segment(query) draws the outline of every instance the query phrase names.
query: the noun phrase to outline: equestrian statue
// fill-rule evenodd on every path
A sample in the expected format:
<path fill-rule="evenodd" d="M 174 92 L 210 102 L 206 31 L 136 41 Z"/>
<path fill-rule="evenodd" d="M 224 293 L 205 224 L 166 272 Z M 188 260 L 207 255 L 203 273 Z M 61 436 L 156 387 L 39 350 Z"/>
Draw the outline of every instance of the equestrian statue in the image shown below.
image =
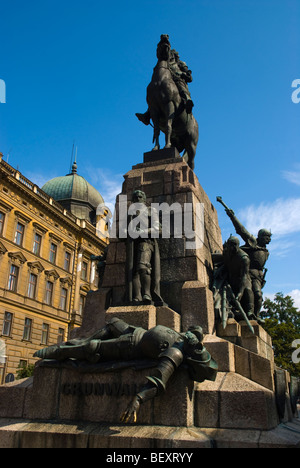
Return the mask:
<path fill-rule="evenodd" d="M 193 104 L 187 84 L 192 81 L 191 73 L 186 64 L 179 59 L 178 52 L 171 49 L 168 35 L 161 35 L 161 39 L 157 46 L 157 56 L 158 60 L 153 72 L 152 79 L 147 88 L 147 99 L 148 109 L 144 114 L 136 113 L 137 118 L 146 125 L 153 123 L 154 132 L 153 136 L 154 150 L 160 149 L 159 141 L 159 137 L 161 130 L 165 135 L 165 148 L 176 147 L 180 154 L 183 150 L 184 152 L 182 157 L 193 170 L 194 168 L 194 161 L 198 139 L 198 125 L 192 113 Z"/>

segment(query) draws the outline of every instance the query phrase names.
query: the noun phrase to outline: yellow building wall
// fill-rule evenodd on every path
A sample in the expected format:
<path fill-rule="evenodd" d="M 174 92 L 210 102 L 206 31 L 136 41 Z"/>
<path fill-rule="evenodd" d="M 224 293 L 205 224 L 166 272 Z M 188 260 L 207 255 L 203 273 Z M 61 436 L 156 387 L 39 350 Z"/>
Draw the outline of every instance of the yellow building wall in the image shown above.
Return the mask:
<path fill-rule="evenodd" d="M 69 331 L 75 326 L 81 326 L 80 295 L 85 296 L 89 290 L 96 290 L 98 280 L 95 271 L 95 264 L 90 259 L 91 255 L 102 255 L 108 240 L 97 237 L 95 227 L 89 223 L 78 219 L 62 207 L 10 166 L 2 161 L 0 156 L 0 212 L 5 215 L 3 230 L 0 236 L 0 340 L 5 343 L 6 353 L 6 362 L 4 367 L 0 362 L 0 385 L 9 373 L 15 374 L 21 360 L 33 365 L 36 360 L 32 355 L 36 350 L 58 342 L 60 328 L 64 330 L 64 340 L 67 340 Z M 19 270 L 17 291 L 9 291 L 8 287 L 11 264 L 18 266 Z M 10 336 L 3 335 L 3 325 L 5 312 L 10 312 L 13 316 Z M 23 242 L 21 246 L 15 244 L 15 233 L 18 220 L 25 226 Z M 36 292 L 34 298 L 28 298 L 28 288 L 30 272 L 37 276 Z M 51 305 L 45 304 L 45 296 L 47 279 L 53 283 L 53 299 Z M 39 233 L 42 237 L 40 255 L 33 254 L 34 233 Z M 25 318 L 32 319 L 32 329 L 29 341 L 23 338 Z M 50 262 L 50 249 L 51 241 L 57 245 L 57 254 L 55 263 Z M 42 328 L 44 323 L 50 327 L 47 344 L 42 344 Z M 66 289 L 68 298 L 65 310 L 60 309 L 62 287 Z M 71 254 L 70 269 L 66 270 L 64 266 L 66 250 Z M 82 261 L 87 263 L 87 278 L 82 280 Z"/>

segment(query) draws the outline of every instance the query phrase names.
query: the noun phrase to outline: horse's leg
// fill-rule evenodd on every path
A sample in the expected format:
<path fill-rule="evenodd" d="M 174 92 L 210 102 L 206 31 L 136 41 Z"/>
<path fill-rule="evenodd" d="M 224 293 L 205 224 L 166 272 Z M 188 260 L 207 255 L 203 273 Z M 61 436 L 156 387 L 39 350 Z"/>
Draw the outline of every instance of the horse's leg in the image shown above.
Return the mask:
<path fill-rule="evenodd" d="M 194 160 L 196 152 L 196 145 L 192 143 L 191 143 L 187 145 L 186 144 L 186 148 L 182 158 L 189 166 L 193 171 L 194 169 Z"/>
<path fill-rule="evenodd" d="M 175 114 L 175 107 L 174 103 L 171 101 L 167 104 L 166 111 L 166 124 L 165 143 L 165 148 L 169 148 L 172 146 L 171 143 L 172 128 L 174 116 Z"/>
<path fill-rule="evenodd" d="M 185 151 L 183 157 L 183 158 L 187 163 L 192 170 L 194 170 L 194 161 L 196 153 L 197 145 L 199 136 L 198 133 L 198 125 L 194 118 L 192 117 L 191 119 L 191 114 L 189 114 L 188 121 L 188 130 L 185 142 Z"/>
<path fill-rule="evenodd" d="M 153 143 L 155 143 L 153 150 L 159 150 L 160 148 L 159 141 L 160 129 L 159 122 L 159 118 L 158 114 L 152 111 L 151 114 L 151 118 L 153 122 L 154 131 L 153 134 Z"/>
<path fill-rule="evenodd" d="M 189 158 L 187 150 L 185 149 L 183 156 L 182 154 L 182 158 L 188 165 L 189 161 Z"/>
<path fill-rule="evenodd" d="M 189 153 L 188 164 L 191 169 L 194 170 L 194 166 L 195 166 L 194 162 L 195 154 L 195 150 L 191 148 Z"/>

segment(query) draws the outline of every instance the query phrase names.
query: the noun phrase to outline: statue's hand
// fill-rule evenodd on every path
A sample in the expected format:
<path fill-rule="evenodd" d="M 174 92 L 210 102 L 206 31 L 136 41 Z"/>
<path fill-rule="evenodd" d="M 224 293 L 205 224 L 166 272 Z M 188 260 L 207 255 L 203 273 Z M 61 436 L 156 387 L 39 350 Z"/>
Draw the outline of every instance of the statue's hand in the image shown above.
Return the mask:
<path fill-rule="evenodd" d="M 235 215 L 234 211 L 231 209 L 225 209 L 227 215 L 230 217 Z"/>
<path fill-rule="evenodd" d="M 236 296 L 236 300 L 240 302 L 243 295 L 243 292 L 239 292 Z"/>
<path fill-rule="evenodd" d="M 137 414 L 139 410 L 140 406 L 140 400 L 139 396 L 135 396 L 129 405 L 126 410 L 121 416 L 120 421 L 126 423 L 132 422 L 135 423 L 137 422 Z"/>

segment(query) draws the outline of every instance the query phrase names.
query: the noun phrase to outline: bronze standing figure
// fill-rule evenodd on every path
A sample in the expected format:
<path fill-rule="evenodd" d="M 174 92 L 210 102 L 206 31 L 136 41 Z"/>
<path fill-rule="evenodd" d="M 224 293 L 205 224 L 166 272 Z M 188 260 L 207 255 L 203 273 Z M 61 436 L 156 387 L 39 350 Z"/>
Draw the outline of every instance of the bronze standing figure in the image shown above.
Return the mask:
<path fill-rule="evenodd" d="M 250 275 L 254 297 L 254 314 L 256 319 L 262 321 L 259 317 L 263 301 L 263 297 L 262 290 L 266 282 L 265 278 L 267 270 L 265 267 L 266 262 L 269 257 L 269 253 L 267 246 L 271 241 L 271 237 L 272 235 L 270 231 L 266 229 L 260 229 L 256 237 L 248 232 L 235 215 L 234 211 L 229 208 L 223 201 L 221 197 L 217 197 L 217 201 L 223 205 L 227 214 L 231 220 L 235 228 L 237 234 L 241 236 L 245 243 L 245 245 L 241 246 L 241 249 L 248 254 L 250 261 L 249 272 L 250 270 Z"/>

